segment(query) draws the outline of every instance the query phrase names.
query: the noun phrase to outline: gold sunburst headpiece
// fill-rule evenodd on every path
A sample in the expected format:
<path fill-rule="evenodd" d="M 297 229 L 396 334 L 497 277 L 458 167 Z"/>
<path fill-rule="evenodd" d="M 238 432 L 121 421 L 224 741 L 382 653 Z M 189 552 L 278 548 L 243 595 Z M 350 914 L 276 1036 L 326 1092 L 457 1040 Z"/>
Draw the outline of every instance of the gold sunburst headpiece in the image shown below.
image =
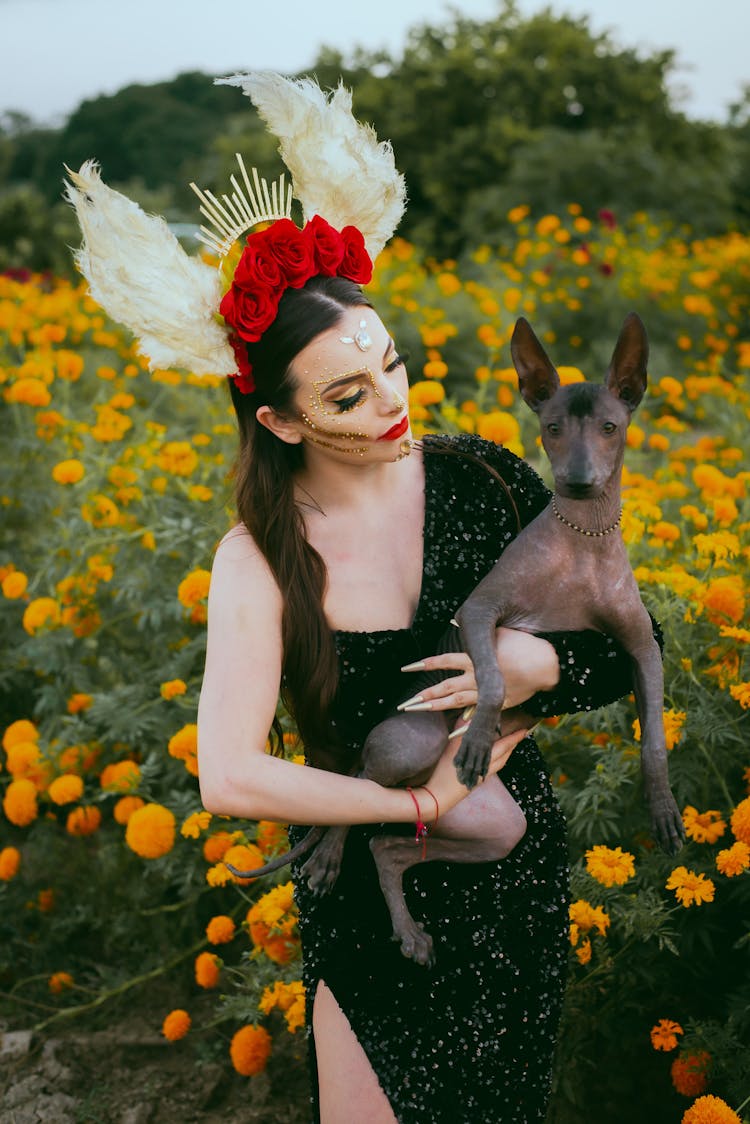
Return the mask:
<path fill-rule="evenodd" d="M 223 205 L 210 190 L 203 191 L 192 181 L 190 186 L 201 201 L 200 210 L 210 224 L 210 228 L 202 225 L 197 237 L 221 258 L 225 256 L 235 241 L 258 224 L 291 217 L 292 185 L 286 185 L 284 172 L 269 186 L 266 180 L 260 178 L 256 168 L 251 169 L 254 187 L 251 183 L 241 155 L 237 152 L 236 157 L 244 183 L 244 192 L 233 173 L 229 178 L 234 190 L 231 196 L 222 194 Z"/>

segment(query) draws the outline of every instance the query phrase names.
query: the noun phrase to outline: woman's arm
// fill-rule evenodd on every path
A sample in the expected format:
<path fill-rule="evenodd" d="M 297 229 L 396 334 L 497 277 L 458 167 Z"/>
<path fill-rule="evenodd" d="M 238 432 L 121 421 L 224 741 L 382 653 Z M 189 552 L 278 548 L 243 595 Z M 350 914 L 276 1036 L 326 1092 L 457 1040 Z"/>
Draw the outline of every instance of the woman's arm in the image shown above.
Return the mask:
<path fill-rule="evenodd" d="M 409 793 L 402 789 L 387 789 L 374 782 L 296 765 L 265 753 L 265 746 L 277 704 L 281 672 L 281 595 L 264 558 L 246 532 L 232 532 L 220 545 L 214 562 L 209 599 L 207 660 L 198 714 L 198 752 L 201 795 L 205 807 L 211 812 L 245 818 L 321 825 L 412 821 L 415 808 Z M 441 810 L 447 810 L 469 793 L 448 765 L 458 749 L 455 738 L 431 778 Z M 494 743 L 491 772 L 500 769 L 525 731 L 519 731 Z"/>

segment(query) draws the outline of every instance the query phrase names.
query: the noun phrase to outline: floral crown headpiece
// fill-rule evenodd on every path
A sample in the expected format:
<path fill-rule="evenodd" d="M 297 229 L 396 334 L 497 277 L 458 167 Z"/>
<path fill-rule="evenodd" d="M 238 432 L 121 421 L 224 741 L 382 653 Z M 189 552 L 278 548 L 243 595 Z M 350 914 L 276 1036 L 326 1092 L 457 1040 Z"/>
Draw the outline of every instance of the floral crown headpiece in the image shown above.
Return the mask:
<path fill-rule="evenodd" d="M 280 140 L 279 151 L 292 179 L 286 188 L 284 175 L 270 187 L 252 170 L 252 185 L 241 157 L 237 157 L 244 191 L 235 176 L 230 177 L 234 192 L 219 199 L 194 187 L 209 225 L 201 227 L 201 238 L 222 260 L 238 238 L 250 231 L 227 293 L 223 293 L 221 270 L 186 253 L 161 217 L 145 214 L 134 202 L 104 184 L 94 161 L 87 161 L 77 173 L 68 169 L 67 197 L 76 210 L 85 241 L 74 256 L 95 300 L 133 332 L 151 367 L 183 367 L 196 373 L 231 376 L 244 394 L 255 388 L 245 344 L 257 342 L 276 317 L 280 300 L 287 288 L 301 288 L 312 276 L 342 276 L 364 285 L 370 280 L 373 262 L 397 226 L 405 206 L 405 182 L 396 169 L 390 143 L 378 141 L 372 127 L 358 123 L 351 113 L 351 93 L 341 85 L 327 96 L 310 78 L 292 82 L 275 73 L 257 72 L 215 80 L 220 84 L 239 86 L 251 98 L 270 131 Z M 290 218 L 292 195 L 301 203 L 304 224 L 301 231 Z M 272 225 L 256 233 L 251 228 L 267 221 Z"/>

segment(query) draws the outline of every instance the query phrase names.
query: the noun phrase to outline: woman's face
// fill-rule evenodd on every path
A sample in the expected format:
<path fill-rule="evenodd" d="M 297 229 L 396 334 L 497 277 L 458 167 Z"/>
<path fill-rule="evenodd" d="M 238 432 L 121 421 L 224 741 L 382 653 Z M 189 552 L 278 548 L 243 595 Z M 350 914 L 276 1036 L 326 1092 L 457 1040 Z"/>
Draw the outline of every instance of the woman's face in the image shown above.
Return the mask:
<path fill-rule="evenodd" d="M 403 444 L 410 436 L 407 402 L 408 385 L 405 367 L 392 339 L 376 313 L 365 305 L 346 310 L 338 324 L 322 333 L 297 355 L 290 368 L 297 385 L 293 400 L 295 408 L 294 425 L 295 437 L 312 446 L 344 458 L 384 461 L 394 460 L 403 454 Z"/>

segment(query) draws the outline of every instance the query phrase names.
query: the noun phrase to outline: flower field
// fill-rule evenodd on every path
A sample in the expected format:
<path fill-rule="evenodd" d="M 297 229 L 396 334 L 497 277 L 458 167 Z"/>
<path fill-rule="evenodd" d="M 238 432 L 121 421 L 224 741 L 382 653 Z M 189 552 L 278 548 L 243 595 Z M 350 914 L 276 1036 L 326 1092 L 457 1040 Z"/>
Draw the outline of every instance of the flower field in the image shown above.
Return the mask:
<path fill-rule="evenodd" d="M 0 625 L 4 639 L 0 689 L 2 815 L 0 819 L 0 988 L 3 1014 L 18 1027 L 50 1028 L 141 993 L 158 980 L 172 998 L 153 1012 L 153 1028 L 191 1056 L 219 1058 L 245 1078 L 259 1074 L 282 1043 L 301 1040 L 304 1012 L 295 906 L 286 875 L 237 885 L 222 860 L 250 869 L 286 846 L 283 827 L 212 817 L 201 809 L 197 781 L 195 717 L 205 648 L 206 599 L 213 548 L 230 523 L 234 422 L 221 380 L 146 369 L 130 341 L 77 286 L 45 276 L 0 276 L 0 384 L 4 445 L 0 476 Z M 573 876 L 570 980 L 550 1121 L 567 1124 L 593 1117 L 617 1124 L 632 1117 L 690 1124 L 735 1124 L 750 1112 L 750 626 L 750 388 L 750 239 L 735 233 L 701 243 L 640 216 L 625 229 L 609 211 L 588 217 L 572 204 L 564 214 L 532 219 L 523 206 L 510 213 L 516 237 L 500 249 L 482 246 L 460 263 L 426 261 L 416 247 L 397 239 L 381 257 L 370 293 L 401 350 L 408 350 L 415 432 L 468 430 L 504 443 L 544 472 L 533 417 L 519 397 L 507 346 L 517 315 L 528 317 L 566 381 L 602 378 L 622 319 L 633 308 L 641 314 L 651 339 L 650 389 L 629 430 L 623 526 L 643 595 L 665 633 L 665 717 L 672 781 L 689 840 L 676 858 L 654 849 L 639 788 L 638 737 L 632 700 L 596 712 L 547 720 L 540 739 L 569 825 Z M 302 764 L 303 748 L 284 717 L 286 752 Z"/>

